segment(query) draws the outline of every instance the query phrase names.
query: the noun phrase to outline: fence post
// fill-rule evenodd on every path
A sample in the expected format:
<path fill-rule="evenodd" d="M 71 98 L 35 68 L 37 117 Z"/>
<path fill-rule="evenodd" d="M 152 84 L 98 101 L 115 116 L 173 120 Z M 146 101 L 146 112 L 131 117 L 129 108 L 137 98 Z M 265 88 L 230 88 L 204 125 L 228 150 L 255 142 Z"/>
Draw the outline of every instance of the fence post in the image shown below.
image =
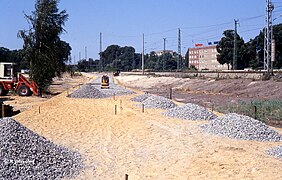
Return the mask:
<path fill-rule="evenodd" d="M 125 180 L 128 180 L 128 174 L 125 174 Z"/>
<path fill-rule="evenodd" d="M 144 112 L 145 107 L 143 103 L 142 105 L 142 113 L 144 113 Z"/>
<path fill-rule="evenodd" d="M 170 88 L 170 91 L 169 98 L 172 99 L 172 88 Z"/>
<path fill-rule="evenodd" d="M 257 118 L 257 106 L 254 106 L 254 110 L 255 116 L 254 116 L 256 120 Z"/>
<path fill-rule="evenodd" d="M 117 115 L 117 105 L 115 105 L 115 115 Z"/>

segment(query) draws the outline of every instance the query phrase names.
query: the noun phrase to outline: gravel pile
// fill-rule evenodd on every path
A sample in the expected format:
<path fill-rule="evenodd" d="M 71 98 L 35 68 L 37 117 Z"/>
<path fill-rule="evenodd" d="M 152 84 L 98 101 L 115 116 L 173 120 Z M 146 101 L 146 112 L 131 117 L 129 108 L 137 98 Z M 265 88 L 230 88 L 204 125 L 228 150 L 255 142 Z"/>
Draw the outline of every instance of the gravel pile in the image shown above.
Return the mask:
<path fill-rule="evenodd" d="M 165 98 L 161 96 L 151 95 L 151 96 L 142 102 L 143 105 L 144 103 L 144 107 L 147 108 L 162 109 L 166 109 L 173 108 L 177 106 L 172 100 Z"/>
<path fill-rule="evenodd" d="M 131 94 L 136 93 L 123 87 L 118 86 L 113 83 L 112 84 L 110 80 L 109 89 L 101 89 L 101 84 L 100 86 L 101 78 L 100 78 L 94 81 L 89 84 L 84 85 L 80 88 L 75 91 L 68 96 L 68 97 L 73 98 L 107 98 L 115 96 L 119 96 Z"/>
<path fill-rule="evenodd" d="M 149 94 L 143 94 L 138 96 L 137 96 L 133 98 L 130 99 L 133 101 L 138 102 L 142 102 L 153 95 Z"/>
<path fill-rule="evenodd" d="M 91 84 L 87 84 L 85 85 L 84 85 L 70 94 L 68 97 L 73 98 L 106 98 L 106 95 L 105 95 L 100 91 L 92 85 Z"/>
<path fill-rule="evenodd" d="M 241 115 L 235 113 L 231 113 L 217 118 L 204 125 L 201 125 L 202 130 L 208 133 L 216 134 L 221 136 L 233 138 L 238 139 L 246 140 L 267 141 L 277 142 L 278 141 L 282 141 L 282 136 L 277 132 L 271 129 L 263 123 L 250 117 Z"/>
<path fill-rule="evenodd" d="M 98 89 L 107 97 L 120 96 L 132 94 L 136 93 L 130 90 L 112 83 L 110 83 L 110 88 L 108 89 Z M 100 88 L 100 86 L 96 87 L 98 86 L 95 87 Z"/>
<path fill-rule="evenodd" d="M 77 152 L 73 152 L 61 146 L 56 145 L 28 129 L 17 122 L 11 118 L 4 118 L 0 120 L 0 179 L 51 179 L 70 178 L 78 174 L 81 169 L 83 168 L 81 156 Z"/>
<path fill-rule="evenodd" d="M 208 111 L 208 109 L 198 105 L 190 103 L 188 103 L 188 104 L 170 109 L 164 112 L 163 115 L 174 118 L 177 118 L 185 120 L 211 120 L 216 118 L 217 116 L 211 112 Z"/>
<path fill-rule="evenodd" d="M 278 146 L 278 147 L 273 148 L 267 151 L 267 155 L 268 154 L 272 156 L 279 157 L 277 158 L 282 158 L 282 146 Z"/>

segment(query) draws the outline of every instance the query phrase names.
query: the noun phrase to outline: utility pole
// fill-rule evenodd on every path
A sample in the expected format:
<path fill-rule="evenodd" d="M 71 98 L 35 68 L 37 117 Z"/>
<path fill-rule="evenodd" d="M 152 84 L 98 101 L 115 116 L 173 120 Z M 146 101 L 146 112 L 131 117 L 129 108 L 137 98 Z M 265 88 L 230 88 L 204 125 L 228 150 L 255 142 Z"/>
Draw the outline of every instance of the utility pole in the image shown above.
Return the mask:
<path fill-rule="evenodd" d="M 166 48 L 166 38 L 163 38 L 164 42 L 164 47 L 163 54 L 165 54 Z"/>
<path fill-rule="evenodd" d="M 102 32 L 100 32 L 100 54 L 102 51 Z"/>
<path fill-rule="evenodd" d="M 235 26 L 234 35 L 234 45 L 233 60 L 233 68 L 231 69 L 236 70 L 237 70 L 237 27 L 239 20 L 234 19 Z"/>
<path fill-rule="evenodd" d="M 79 61 L 81 61 L 81 52 L 79 52 Z"/>
<path fill-rule="evenodd" d="M 145 43 L 144 40 L 144 32 L 142 35 L 142 73 L 144 76 L 144 53 L 145 49 L 144 44 Z"/>
<path fill-rule="evenodd" d="M 166 47 L 166 38 L 163 38 L 164 42 L 164 46 L 163 55 L 163 60 L 162 64 L 163 66 L 163 70 L 165 70 L 165 61 Z"/>
<path fill-rule="evenodd" d="M 100 59 L 101 61 L 101 57 L 102 47 L 102 32 L 100 32 L 100 52 L 99 50 Z"/>
<path fill-rule="evenodd" d="M 100 32 L 100 48 L 99 55 L 100 63 L 98 64 L 102 65 L 98 68 L 100 68 L 101 71 L 103 66 L 101 62 L 102 57 L 101 59 L 102 54 L 101 56 L 102 52 L 102 32 Z M 101 68 L 101 66 L 102 66 L 102 67 Z"/>
<path fill-rule="evenodd" d="M 182 67 L 182 63 L 181 48 L 181 31 L 179 27 L 178 32 L 178 57 L 177 66 L 177 70 L 181 69 Z"/>
<path fill-rule="evenodd" d="M 271 0 L 266 0 L 266 8 L 265 23 L 264 40 L 264 70 L 266 70 L 269 75 L 271 67 L 271 64 L 270 66 L 271 60 L 271 47 L 273 36 L 273 15 L 274 5 Z"/>
<path fill-rule="evenodd" d="M 87 45 L 85 48 L 85 60 L 87 60 Z"/>

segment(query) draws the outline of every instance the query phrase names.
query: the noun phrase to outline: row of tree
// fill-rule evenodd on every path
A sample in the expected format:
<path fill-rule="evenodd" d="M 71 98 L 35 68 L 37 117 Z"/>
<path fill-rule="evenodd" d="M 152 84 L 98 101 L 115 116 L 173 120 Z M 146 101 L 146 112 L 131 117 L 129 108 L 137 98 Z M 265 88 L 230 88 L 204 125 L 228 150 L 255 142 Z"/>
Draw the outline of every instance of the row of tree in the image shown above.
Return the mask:
<path fill-rule="evenodd" d="M 105 51 L 101 52 L 100 56 L 102 60 L 95 60 L 91 59 L 87 62 L 85 59 L 78 62 L 78 69 L 84 71 L 107 71 L 116 70 L 129 71 L 141 68 L 141 54 L 135 53 L 135 49 L 129 46 L 121 47 L 117 45 L 112 45 L 107 47 Z M 237 69 L 242 69 L 246 68 L 259 69 L 263 68 L 264 58 L 264 34 L 262 29 L 259 35 L 247 42 L 244 41 L 243 38 L 236 34 L 237 42 Z M 149 54 L 144 55 L 145 63 L 144 68 L 154 71 L 171 71 L 176 70 L 178 65 L 184 69 L 188 68 L 189 52 L 185 55 L 185 59 L 179 58 L 179 55 L 176 53 L 166 53 L 161 55 L 157 55 L 154 51 Z M 234 30 L 227 30 L 223 32 L 223 36 L 217 46 L 217 50 L 219 54 L 217 57 L 218 62 L 221 64 L 227 64 L 229 69 L 233 68 L 232 65 L 233 60 L 234 44 Z M 273 65 L 273 67 L 278 69 L 282 68 L 282 23 L 273 27 L 274 37 L 276 44 L 276 60 Z M 189 67 L 193 69 L 195 67 Z"/>
<path fill-rule="evenodd" d="M 262 30 L 259 35 L 252 39 L 248 42 L 244 42 L 243 38 L 236 34 L 237 40 L 237 48 L 238 52 L 237 61 L 237 69 L 241 69 L 248 68 L 256 69 L 263 68 L 264 64 L 264 33 Z M 232 66 L 234 47 L 234 30 L 227 30 L 222 34 L 224 35 L 217 46 L 217 50 L 219 54 L 217 59 L 220 64 L 227 64 L 230 69 Z M 282 24 L 273 26 L 273 35 L 275 40 L 276 46 L 276 52 L 275 61 L 273 65 L 275 69 L 282 69 Z"/>
<path fill-rule="evenodd" d="M 2 47 L 0 47 L 0 56 L 1 62 L 13 62 L 17 64 L 17 68 L 16 70 L 18 71 L 22 69 L 27 69 L 29 67 L 28 63 L 23 57 L 23 51 L 21 50 L 10 50 L 6 48 Z"/>
<path fill-rule="evenodd" d="M 142 55 L 139 53 L 135 53 L 135 49 L 129 46 L 121 47 L 117 45 L 110 45 L 100 54 L 101 60 L 97 60 L 89 59 L 88 61 L 84 59 L 78 62 L 77 68 L 82 71 L 113 71 L 117 70 L 126 71 L 130 71 L 134 70 L 141 69 L 141 61 Z M 149 53 L 144 56 L 144 62 L 145 60 L 144 68 L 147 69 L 157 71 L 169 71 L 177 69 L 177 64 L 182 62 L 177 53 L 165 53 L 159 56 L 154 52 Z"/>

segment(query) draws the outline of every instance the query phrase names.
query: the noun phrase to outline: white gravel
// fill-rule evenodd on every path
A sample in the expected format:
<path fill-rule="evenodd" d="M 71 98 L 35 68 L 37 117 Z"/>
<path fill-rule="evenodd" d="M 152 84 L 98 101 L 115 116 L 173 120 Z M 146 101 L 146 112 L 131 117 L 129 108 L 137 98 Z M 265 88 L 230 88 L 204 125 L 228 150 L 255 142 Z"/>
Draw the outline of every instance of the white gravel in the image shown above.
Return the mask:
<path fill-rule="evenodd" d="M 189 103 L 185 104 L 185 105 L 173 108 L 168 110 L 163 113 L 163 115 L 174 118 L 177 118 L 185 120 L 211 120 L 216 118 L 217 116 L 211 112 L 207 109 L 201 106 L 195 104 Z"/>
<path fill-rule="evenodd" d="M 140 103 L 142 104 L 138 106 L 141 106 L 143 103 L 145 108 L 162 109 L 168 109 L 173 108 L 177 106 L 172 100 L 165 98 L 161 96 L 151 95 L 151 96 Z"/>
<path fill-rule="evenodd" d="M 55 144 L 41 136 L 33 132 L 20 124 L 11 118 L 4 118 L 0 120 L 0 179 L 30 179 L 34 180 L 41 179 L 53 179 L 70 178 L 78 174 L 83 167 L 81 155 L 77 152 L 71 151 L 64 147 Z"/>
<path fill-rule="evenodd" d="M 101 89 L 101 84 L 100 86 L 101 78 L 98 78 L 98 79 L 88 84 L 84 85 L 69 95 L 68 97 L 73 98 L 107 98 L 115 96 L 121 96 L 136 93 L 124 87 L 119 86 L 115 84 L 110 80 L 109 87 L 109 89 Z"/>
<path fill-rule="evenodd" d="M 269 149 L 266 153 L 270 155 L 278 158 L 282 158 L 282 146 L 277 146 L 279 147 L 276 147 Z"/>
<path fill-rule="evenodd" d="M 232 138 L 244 140 L 267 141 L 277 142 L 278 141 L 282 141 L 282 137 L 279 133 L 268 127 L 268 126 L 261 122 L 250 117 L 233 113 L 231 113 L 217 118 L 211 121 L 207 124 L 203 125 L 200 126 L 203 131 L 209 133 Z"/>
<path fill-rule="evenodd" d="M 130 99 L 133 101 L 138 102 L 142 102 L 148 98 L 152 96 L 152 94 L 142 94 L 140 95 Z"/>

